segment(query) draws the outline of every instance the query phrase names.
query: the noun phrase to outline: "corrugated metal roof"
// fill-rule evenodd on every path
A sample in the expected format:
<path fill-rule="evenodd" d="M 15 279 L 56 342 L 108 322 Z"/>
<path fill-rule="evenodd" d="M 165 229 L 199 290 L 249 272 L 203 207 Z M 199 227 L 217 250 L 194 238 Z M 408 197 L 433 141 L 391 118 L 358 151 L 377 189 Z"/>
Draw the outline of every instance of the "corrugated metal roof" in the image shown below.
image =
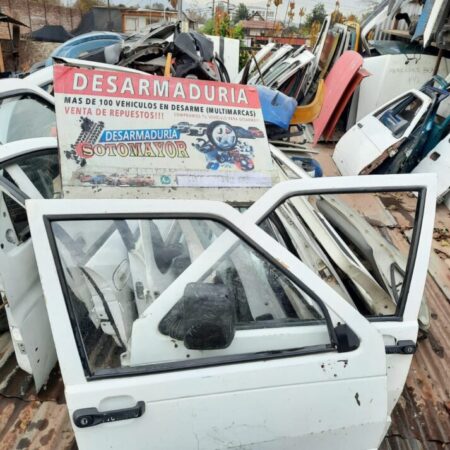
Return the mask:
<path fill-rule="evenodd" d="M 8 332 L 0 336 L 0 450 L 24 449 L 61 450 L 75 450 L 76 446 L 65 402 L 63 384 L 58 368 L 52 372 L 48 385 L 37 396 L 35 392 L 32 377 L 18 368 Z"/>

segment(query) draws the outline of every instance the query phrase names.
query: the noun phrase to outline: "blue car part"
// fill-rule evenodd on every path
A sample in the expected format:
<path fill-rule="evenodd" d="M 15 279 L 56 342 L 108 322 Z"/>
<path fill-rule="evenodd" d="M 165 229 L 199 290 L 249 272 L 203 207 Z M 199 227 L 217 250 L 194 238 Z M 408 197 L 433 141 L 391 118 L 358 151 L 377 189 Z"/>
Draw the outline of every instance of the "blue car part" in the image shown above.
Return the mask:
<path fill-rule="evenodd" d="M 428 139 L 426 140 L 423 152 L 424 156 L 430 153 L 430 151 L 434 149 L 443 138 L 443 137 L 449 133 L 450 129 L 450 115 L 440 123 L 435 122 L 429 135 Z"/>
<path fill-rule="evenodd" d="M 263 115 L 264 122 L 267 124 L 275 125 L 285 130 L 289 130 L 289 125 L 297 107 L 297 101 L 294 99 L 278 91 L 262 86 L 256 86 L 258 93 Z"/>
<path fill-rule="evenodd" d="M 56 48 L 51 54 L 49 58 L 45 61 L 45 65 L 49 66 L 53 64 L 53 57 L 57 57 L 78 58 L 82 55 L 117 43 L 123 41 L 123 38 L 120 34 L 112 32 L 91 32 L 73 38 Z"/>
<path fill-rule="evenodd" d="M 432 99 L 432 103 L 427 113 L 420 126 L 416 128 L 406 141 L 399 149 L 396 155 L 386 160 L 376 169 L 375 173 L 395 174 L 398 173 L 410 173 L 426 155 L 427 148 L 426 144 L 435 126 L 435 121 L 440 103 L 450 95 L 447 89 L 438 88 L 434 86 L 435 81 L 442 86 L 442 80 L 434 78 L 422 87 L 421 91 L 427 94 Z"/>
<path fill-rule="evenodd" d="M 319 162 L 312 158 L 304 157 L 294 156 L 290 158 L 295 162 L 295 163 L 309 174 L 315 178 L 323 176 L 323 171 Z"/>

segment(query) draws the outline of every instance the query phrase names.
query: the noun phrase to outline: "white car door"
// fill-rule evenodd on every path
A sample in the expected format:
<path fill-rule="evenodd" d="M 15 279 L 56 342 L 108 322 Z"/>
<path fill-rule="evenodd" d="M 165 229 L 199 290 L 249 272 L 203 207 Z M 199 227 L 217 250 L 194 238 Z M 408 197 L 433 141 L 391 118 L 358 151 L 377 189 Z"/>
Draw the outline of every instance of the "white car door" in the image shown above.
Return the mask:
<path fill-rule="evenodd" d="M 404 175 L 310 178 L 279 183 L 264 195 L 244 214 L 267 230 L 267 218 L 284 223 L 278 236 L 287 235 L 278 239 L 297 256 L 306 261 L 303 253 L 296 240 L 301 231 L 311 237 L 306 245 L 317 253 L 323 252 L 324 256 L 318 267 L 310 267 L 324 280 L 365 316 L 382 335 L 386 345 L 386 359 L 388 371 L 389 415 L 395 405 L 403 389 L 417 342 L 418 320 L 425 329 L 429 315 L 426 304 L 422 301 L 429 260 L 434 223 L 436 196 L 436 178 L 429 174 Z M 287 207 L 293 213 L 283 219 Z M 409 247 L 403 236 L 404 232 L 410 239 Z M 400 223 L 392 220 L 391 211 Z"/>
<path fill-rule="evenodd" d="M 56 136 L 56 124 L 54 110 L 54 97 L 33 83 L 22 79 L 4 79 L 0 81 L 0 147 L 4 144 L 25 139 Z"/>
<path fill-rule="evenodd" d="M 36 138 L 3 145 L 0 160 L 0 178 L 1 182 L 0 207 L 0 234 L 1 238 L 0 249 L 0 283 L 5 310 L 12 341 L 19 367 L 33 375 L 37 391 L 41 388 L 48 378 L 50 372 L 56 363 L 56 354 L 35 258 L 24 203 L 24 198 L 52 198 L 59 195 L 59 167 L 56 138 Z"/>
<path fill-rule="evenodd" d="M 431 103 L 430 97 L 420 91 L 414 89 L 397 97 L 363 118 L 344 134 L 337 144 L 333 154 L 333 158 L 342 175 L 355 175 L 371 173 L 377 167 L 394 151 L 395 146 L 408 137 L 426 113 Z"/>
<path fill-rule="evenodd" d="M 387 428 L 388 416 L 385 349 L 382 336 L 367 320 L 299 260 L 238 211 L 223 203 L 206 201 L 128 200 L 29 200 L 27 208 L 38 266 L 66 391 L 66 398 L 79 449 L 217 449 L 224 448 L 269 449 L 377 449 Z M 133 323 L 130 330 L 117 320 L 121 311 L 130 318 L 130 308 L 119 308 L 119 299 L 131 299 Z M 165 287 L 151 283 L 155 263 L 167 282 Z M 94 308 L 104 308 L 99 320 L 91 315 Z"/>

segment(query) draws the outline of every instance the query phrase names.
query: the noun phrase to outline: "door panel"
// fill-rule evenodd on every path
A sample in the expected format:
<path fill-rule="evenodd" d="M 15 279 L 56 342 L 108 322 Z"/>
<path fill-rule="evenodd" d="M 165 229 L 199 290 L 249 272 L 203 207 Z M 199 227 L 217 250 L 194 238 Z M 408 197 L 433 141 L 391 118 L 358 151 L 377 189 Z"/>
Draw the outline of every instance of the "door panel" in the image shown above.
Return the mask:
<path fill-rule="evenodd" d="M 268 218 L 273 221 L 273 210 L 280 219 L 280 223 L 288 238 L 298 236 L 311 246 L 318 245 L 324 252 L 312 266 L 304 256 L 295 240 L 285 245 L 314 271 L 371 321 L 384 337 L 386 346 L 393 346 L 402 341 L 417 342 L 418 320 L 425 330 L 429 325 L 429 315 L 426 304 L 422 302 L 434 223 L 436 193 L 435 178 L 427 175 L 406 175 L 402 176 L 369 176 L 295 180 L 281 183 L 269 191 L 245 213 L 262 226 L 261 219 Z M 386 355 L 388 370 L 389 412 L 393 408 L 401 393 L 409 370 L 412 354 L 390 354 Z M 394 217 L 398 220 L 402 227 L 413 230 L 412 240 L 409 245 L 404 239 Z M 291 212 L 285 219 L 282 215 L 288 206 Z M 296 224 L 294 230 L 288 226 L 289 221 Z M 306 239 L 299 236 L 303 226 Z M 361 307 L 361 301 L 366 302 L 365 307 Z"/>
<path fill-rule="evenodd" d="M 431 98 L 416 89 L 401 95 L 360 120 L 339 141 L 333 154 L 333 158 L 343 175 L 356 175 L 369 173 L 388 157 L 388 152 L 395 148 L 395 146 L 408 137 L 426 113 L 431 103 Z"/>
<path fill-rule="evenodd" d="M 384 435 L 387 417 L 386 371 L 383 338 L 356 310 L 288 251 L 234 209 L 222 203 L 201 201 L 111 200 L 101 202 L 101 215 L 98 200 L 30 201 L 27 206 L 39 270 L 48 303 L 48 311 L 64 381 L 70 415 L 89 423 L 90 407 L 116 420 L 84 428 L 74 425 L 79 448 L 122 448 L 133 441 L 133 448 L 167 449 L 172 448 L 300 448 L 376 448 Z M 119 354 L 108 355 L 101 350 L 86 355 L 86 346 L 93 336 L 81 322 L 74 307 L 78 298 L 94 304 L 101 296 L 114 309 L 109 290 L 100 280 L 100 265 L 97 251 L 117 256 L 117 244 L 107 244 L 117 231 L 130 259 L 145 261 L 139 270 L 138 262 L 130 263 L 131 273 L 122 278 L 134 292 L 133 302 L 148 301 L 134 320 L 130 337 Z M 189 264 L 152 298 L 152 282 L 145 275 L 168 249 L 178 249 L 189 256 Z M 101 221 L 114 221 L 116 228 L 86 259 L 69 234 L 63 233 L 59 227 L 79 227 L 73 236 L 93 233 Z M 225 331 L 217 325 L 230 317 L 227 307 L 229 297 L 238 299 L 245 298 L 250 308 L 250 327 L 242 325 L 243 310 L 237 311 L 230 345 L 220 344 Z M 337 324 L 346 324 L 354 332 L 355 346 L 344 352 L 336 352 Z M 150 223 L 157 226 L 162 219 L 203 223 L 200 227 L 160 227 L 161 240 L 146 236 Z M 113 411 L 135 407 L 142 400 L 146 405 L 141 417 L 122 420 L 129 413 Z M 181 305 L 182 310 L 168 336 L 161 322 Z M 81 274 L 85 283 L 98 288 L 72 291 L 70 278 Z M 252 292 L 244 276 L 251 278 L 251 284 L 269 282 L 266 293 Z M 298 314 L 313 314 L 318 307 L 324 318 L 306 324 Z M 287 324 L 283 316 L 289 309 L 286 301 L 300 309 L 289 310 L 294 323 Z M 167 274 L 180 266 L 164 263 L 158 269 Z M 210 222 L 223 228 L 212 239 Z M 205 293 L 205 283 L 216 292 L 211 298 Z M 277 294 L 272 299 L 283 303 L 271 305 L 270 289 Z M 196 230 L 198 241 L 188 234 Z M 83 317 L 92 322 L 93 313 Z M 236 283 L 236 271 L 240 276 L 241 283 Z M 104 264 L 113 264 L 111 255 Z M 220 298 L 222 288 L 229 292 Z M 297 287 L 303 295 L 293 294 Z M 103 322 L 112 318 L 99 316 Z"/>
<path fill-rule="evenodd" d="M 53 180 L 57 178 L 58 166 L 56 148 L 53 152 L 47 148 L 41 149 L 39 139 L 34 144 L 28 141 L 28 155 L 24 151 L 22 142 L 5 145 L 5 152 L 10 158 L 3 160 L 0 166 L 4 186 L 0 202 L 1 213 L 0 232 L 1 239 L 0 260 L 1 288 L 7 301 L 6 312 L 12 340 L 19 367 L 33 375 L 37 391 L 43 386 L 56 362 L 56 353 L 33 249 L 26 212 L 24 206 L 24 198 L 42 198 L 43 194 L 50 197 L 54 191 Z M 49 144 L 49 140 L 44 138 L 44 143 Z"/>

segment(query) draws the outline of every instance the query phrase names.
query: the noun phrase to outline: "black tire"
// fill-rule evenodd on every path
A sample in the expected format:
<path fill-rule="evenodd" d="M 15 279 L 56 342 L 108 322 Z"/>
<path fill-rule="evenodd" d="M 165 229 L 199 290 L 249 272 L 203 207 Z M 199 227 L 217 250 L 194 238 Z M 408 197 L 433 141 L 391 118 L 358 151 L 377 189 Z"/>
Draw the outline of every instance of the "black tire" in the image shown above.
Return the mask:
<path fill-rule="evenodd" d="M 212 144 L 218 148 L 223 151 L 229 151 L 235 148 L 237 144 L 238 140 L 237 133 L 231 125 L 226 122 L 222 121 L 213 121 L 208 127 L 206 133 L 209 140 Z M 231 141 L 225 143 L 218 140 L 215 133 L 219 127 L 223 129 L 226 128 L 230 129 L 233 135 L 231 137 Z"/>
<path fill-rule="evenodd" d="M 8 320 L 7 319 L 6 312 L 5 308 L 1 308 L 0 311 L 0 333 L 2 333 L 9 330 Z"/>

